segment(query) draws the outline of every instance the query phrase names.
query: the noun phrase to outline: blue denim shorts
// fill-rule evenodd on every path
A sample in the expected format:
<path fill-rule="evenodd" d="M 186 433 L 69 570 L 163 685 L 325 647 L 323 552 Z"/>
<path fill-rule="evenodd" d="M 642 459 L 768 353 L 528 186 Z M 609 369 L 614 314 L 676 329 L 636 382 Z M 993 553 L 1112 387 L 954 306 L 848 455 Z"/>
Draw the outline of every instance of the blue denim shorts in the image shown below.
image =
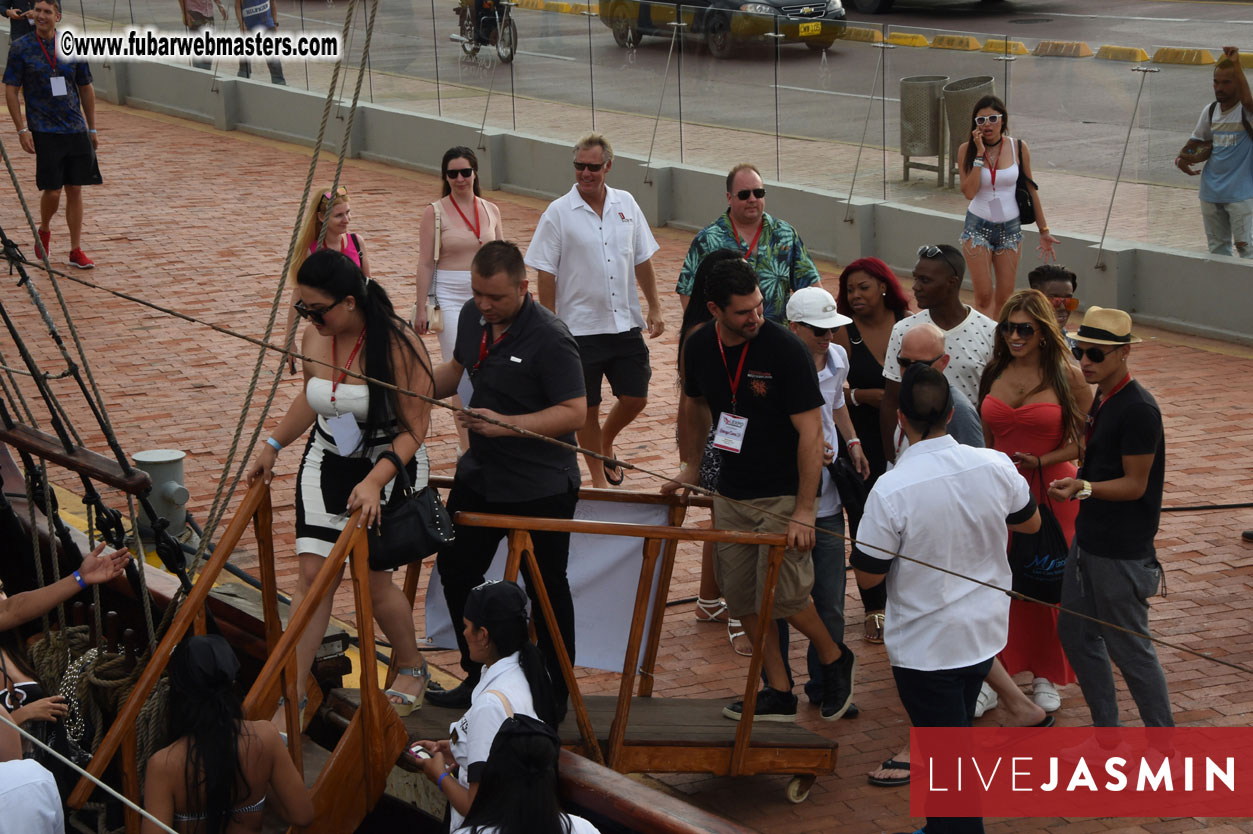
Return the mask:
<path fill-rule="evenodd" d="M 1022 238 L 1020 222 L 1018 218 L 999 223 L 982 219 L 968 211 L 965 217 L 965 225 L 960 238 L 961 242 L 970 241 L 973 247 L 983 246 L 993 252 L 1014 251 L 1019 249 Z"/>

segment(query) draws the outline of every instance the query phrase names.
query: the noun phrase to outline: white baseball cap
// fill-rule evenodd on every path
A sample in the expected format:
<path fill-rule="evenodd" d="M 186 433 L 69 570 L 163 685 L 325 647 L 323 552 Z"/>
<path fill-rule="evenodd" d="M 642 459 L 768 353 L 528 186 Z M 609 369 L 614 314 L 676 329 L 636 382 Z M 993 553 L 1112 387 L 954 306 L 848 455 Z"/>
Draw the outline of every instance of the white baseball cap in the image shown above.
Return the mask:
<path fill-rule="evenodd" d="M 794 292 L 786 305 L 787 320 L 820 327 L 837 328 L 851 323 L 852 319 L 837 312 L 835 299 L 829 292 L 818 286 L 809 286 Z"/>

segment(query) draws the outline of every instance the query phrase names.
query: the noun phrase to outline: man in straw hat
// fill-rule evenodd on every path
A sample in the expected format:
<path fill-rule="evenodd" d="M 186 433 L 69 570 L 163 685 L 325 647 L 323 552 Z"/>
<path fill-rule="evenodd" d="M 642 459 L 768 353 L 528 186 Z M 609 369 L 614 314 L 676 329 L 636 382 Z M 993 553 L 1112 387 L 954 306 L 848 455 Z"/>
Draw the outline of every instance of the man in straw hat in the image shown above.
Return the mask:
<path fill-rule="evenodd" d="M 1164 432 L 1160 410 L 1154 398 L 1133 378 L 1127 366 L 1132 344 L 1141 340 L 1131 333 L 1131 317 L 1121 310 L 1090 307 L 1077 333 L 1074 351 L 1086 380 L 1099 388 L 1087 417 L 1078 477 L 1055 480 L 1048 491 L 1055 500 L 1082 500 L 1063 582 L 1058 630 L 1061 643 L 1076 673 L 1095 726 L 1118 726 L 1119 718 L 1111 660 L 1118 664 L 1146 726 L 1174 726 L 1165 677 L 1151 641 L 1068 613 L 1084 614 L 1138 634 L 1148 633 L 1148 598 L 1157 592 L 1163 573 L 1153 548 L 1161 511 L 1165 462 Z"/>

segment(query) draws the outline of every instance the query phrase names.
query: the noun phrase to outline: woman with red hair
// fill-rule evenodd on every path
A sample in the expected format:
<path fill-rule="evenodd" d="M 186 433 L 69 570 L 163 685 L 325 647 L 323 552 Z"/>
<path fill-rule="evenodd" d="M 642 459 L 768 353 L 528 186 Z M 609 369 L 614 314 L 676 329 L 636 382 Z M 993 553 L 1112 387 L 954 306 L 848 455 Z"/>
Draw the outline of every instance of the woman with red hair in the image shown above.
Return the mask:
<path fill-rule="evenodd" d="M 899 282 L 887 264 L 877 258 L 867 257 L 855 260 L 846 266 L 839 278 L 839 291 L 836 297 L 837 311 L 854 319 L 851 323 L 836 331 L 832 340 L 846 350 L 850 365 L 847 381 L 850 390 L 846 398 L 853 424 L 871 468 L 869 488 L 887 468 L 882 446 L 878 409 L 884 392 L 883 364 L 890 335 L 895 323 L 909 314 L 908 301 Z M 863 593 L 866 640 L 882 644 L 883 616 L 887 591 L 880 586 Z M 848 520 L 850 534 L 855 538 L 860 517 L 849 508 Z"/>

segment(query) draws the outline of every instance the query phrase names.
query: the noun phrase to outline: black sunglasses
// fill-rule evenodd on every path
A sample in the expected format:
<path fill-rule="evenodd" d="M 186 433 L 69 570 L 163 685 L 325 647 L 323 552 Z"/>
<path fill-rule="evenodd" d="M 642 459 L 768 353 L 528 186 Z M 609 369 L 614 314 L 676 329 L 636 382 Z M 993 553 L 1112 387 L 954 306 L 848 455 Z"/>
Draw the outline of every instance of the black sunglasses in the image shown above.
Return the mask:
<path fill-rule="evenodd" d="M 741 201 L 745 201 L 751 196 L 761 199 L 765 197 L 766 193 L 766 189 L 764 187 L 760 188 L 750 189 L 742 189 L 735 193 L 735 196 Z"/>
<path fill-rule="evenodd" d="M 985 116 L 979 116 L 975 117 L 975 121 L 976 125 L 993 124 L 997 124 L 1002 118 L 1000 114 L 992 114 Z"/>
<path fill-rule="evenodd" d="M 573 164 L 576 171 L 581 172 L 585 171 L 598 172 L 603 168 L 604 163 L 593 163 L 577 162 L 576 160 Z"/>
<path fill-rule="evenodd" d="M 447 169 L 444 175 L 450 178 L 456 178 L 460 177 L 465 178 L 469 178 L 473 176 L 474 172 L 474 168 L 461 168 L 459 169 Z"/>
<path fill-rule="evenodd" d="M 921 365 L 932 366 L 944 356 L 940 355 L 929 360 L 919 359 L 910 359 L 898 356 L 898 363 L 901 369 L 905 370 L 914 365 Z"/>
<path fill-rule="evenodd" d="M 1092 362 L 1098 364 L 1103 362 L 1109 355 L 1117 350 L 1117 347 L 1112 348 L 1108 351 L 1102 351 L 1100 348 L 1092 347 L 1085 349 L 1078 347 L 1072 347 L 1072 353 L 1076 360 L 1082 361 L 1085 356 Z"/>
<path fill-rule="evenodd" d="M 961 278 L 961 273 L 951 260 L 947 253 L 936 244 L 920 246 L 918 250 L 918 257 L 928 259 L 941 259 L 949 266 L 955 277 Z"/>
<path fill-rule="evenodd" d="M 833 333 L 836 328 L 828 327 L 820 327 L 809 324 L 805 324 L 813 333 L 816 338 L 821 338 L 830 334 Z"/>
<path fill-rule="evenodd" d="M 1016 323 L 1006 321 L 999 323 L 998 328 L 1002 334 L 1006 337 L 1016 334 L 1019 338 L 1025 339 L 1029 338 L 1036 332 L 1036 328 L 1030 323 Z"/>
<path fill-rule="evenodd" d="M 342 302 L 345 298 L 340 298 L 328 306 L 317 308 L 311 308 L 305 305 L 303 301 L 297 301 L 293 306 L 298 316 L 303 319 L 307 319 L 317 326 L 325 326 L 325 315 L 336 306 Z"/>

